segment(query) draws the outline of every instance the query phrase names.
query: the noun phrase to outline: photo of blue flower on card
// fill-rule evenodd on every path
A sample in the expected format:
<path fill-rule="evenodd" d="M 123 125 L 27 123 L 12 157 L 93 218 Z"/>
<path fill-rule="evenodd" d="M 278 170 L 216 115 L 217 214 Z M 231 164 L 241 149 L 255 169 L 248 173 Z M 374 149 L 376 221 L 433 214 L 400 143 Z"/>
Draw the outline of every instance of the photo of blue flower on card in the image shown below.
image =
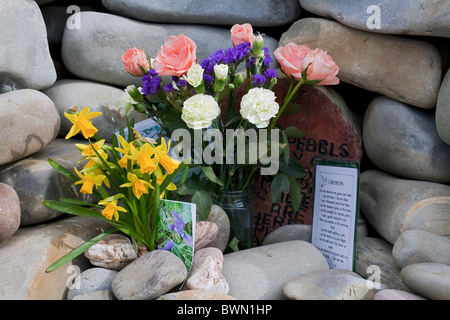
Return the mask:
<path fill-rule="evenodd" d="M 176 255 L 185 263 L 187 271 L 189 272 L 192 264 L 194 249 L 194 243 L 196 212 L 196 204 L 183 202 L 167 200 L 161 200 L 160 205 L 157 233 L 158 245 L 158 249 L 170 251 Z"/>

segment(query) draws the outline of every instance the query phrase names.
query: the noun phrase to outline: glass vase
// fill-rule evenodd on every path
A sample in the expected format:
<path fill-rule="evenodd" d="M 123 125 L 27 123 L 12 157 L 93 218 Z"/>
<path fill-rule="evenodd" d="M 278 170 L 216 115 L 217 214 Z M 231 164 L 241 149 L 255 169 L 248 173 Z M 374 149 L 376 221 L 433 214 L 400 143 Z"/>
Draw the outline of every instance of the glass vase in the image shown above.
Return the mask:
<path fill-rule="evenodd" d="M 226 191 L 218 193 L 218 198 L 214 199 L 214 203 L 221 207 L 227 214 L 230 221 L 230 234 L 229 243 L 235 238 L 239 240 L 238 245 L 239 250 L 247 249 L 253 247 L 255 227 L 254 207 L 253 194 L 250 190 L 247 189 L 242 191 Z"/>

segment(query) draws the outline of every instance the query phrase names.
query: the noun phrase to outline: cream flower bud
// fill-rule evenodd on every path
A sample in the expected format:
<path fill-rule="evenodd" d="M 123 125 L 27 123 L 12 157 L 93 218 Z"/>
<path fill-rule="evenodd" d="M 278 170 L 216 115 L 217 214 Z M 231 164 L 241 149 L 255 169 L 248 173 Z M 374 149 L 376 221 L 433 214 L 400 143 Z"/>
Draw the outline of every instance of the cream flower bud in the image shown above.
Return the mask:
<path fill-rule="evenodd" d="M 187 72 L 187 74 L 182 77 L 185 80 L 191 85 L 194 87 L 198 87 L 202 82 L 203 78 L 203 74 L 204 70 L 203 69 L 200 65 L 195 63 L 191 66 Z"/>
<path fill-rule="evenodd" d="M 223 81 L 224 81 L 227 79 L 228 75 L 228 65 L 224 64 L 219 64 L 214 66 L 214 71 L 216 79 Z"/>

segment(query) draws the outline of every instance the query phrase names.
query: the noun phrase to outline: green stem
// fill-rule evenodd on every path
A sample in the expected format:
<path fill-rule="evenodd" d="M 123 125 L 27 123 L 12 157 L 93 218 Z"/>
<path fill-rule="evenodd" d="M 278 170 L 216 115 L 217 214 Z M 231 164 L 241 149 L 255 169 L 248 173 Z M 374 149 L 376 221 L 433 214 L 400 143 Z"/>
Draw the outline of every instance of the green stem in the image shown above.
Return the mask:
<path fill-rule="evenodd" d="M 269 130 L 273 128 L 277 122 L 284 110 L 291 101 L 294 96 L 302 85 L 306 83 L 303 78 L 297 84 L 294 88 L 293 90 L 289 90 L 287 95 L 281 108 L 277 115 L 272 121 L 268 128 Z M 292 88 L 292 85 L 295 80 L 296 79 L 292 78 L 291 81 L 290 89 Z"/>

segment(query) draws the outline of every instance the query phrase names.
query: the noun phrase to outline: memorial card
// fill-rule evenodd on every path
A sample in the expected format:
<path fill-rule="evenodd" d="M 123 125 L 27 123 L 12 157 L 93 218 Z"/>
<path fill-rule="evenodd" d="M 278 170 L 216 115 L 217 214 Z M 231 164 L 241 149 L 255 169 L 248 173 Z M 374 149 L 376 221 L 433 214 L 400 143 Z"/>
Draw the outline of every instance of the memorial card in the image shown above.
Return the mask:
<path fill-rule="evenodd" d="M 359 164 L 356 162 L 321 160 L 316 161 L 315 174 L 314 199 L 312 226 L 311 243 L 323 253 L 331 269 L 345 269 L 354 271 L 356 254 L 357 221 L 358 217 L 359 195 Z"/>
<path fill-rule="evenodd" d="M 168 200 L 161 200 L 160 206 L 157 233 L 158 249 L 162 250 L 166 250 L 173 253 L 183 261 L 189 273 L 192 264 L 194 251 L 194 242 L 196 218 L 196 205 L 192 203 Z"/>

